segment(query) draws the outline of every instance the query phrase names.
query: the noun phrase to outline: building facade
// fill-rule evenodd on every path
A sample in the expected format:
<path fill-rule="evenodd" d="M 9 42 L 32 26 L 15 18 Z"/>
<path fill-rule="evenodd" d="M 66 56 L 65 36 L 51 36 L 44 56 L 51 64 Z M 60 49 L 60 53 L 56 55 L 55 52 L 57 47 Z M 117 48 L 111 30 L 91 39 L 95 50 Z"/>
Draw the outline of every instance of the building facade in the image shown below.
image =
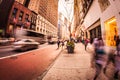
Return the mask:
<path fill-rule="evenodd" d="M 37 16 L 39 14 L 35 13 L 37 12 L 31 11 L 31 17 L 30 26 L 30 30 L 36 31 L 34 30 L 36 30 L 36 26 Z"/>
<path fill-rule="evenodd" d="M 88 11 L 93 1 L 94 0 L 74 0 L 74 19 L 75 33 L 75 37 L 78 38 L 78 37 L 82 39 L 84 39 L 85 33 L 84 35 L 85 27 L 83 25 L 84 19 L 86 15 L 87 13 L 88 15 Z M 81 26 L 82 26 L 82 27 L 81 28 Z"/>
<path fill-rule="evenodd" d="M 93 0 L 94 1 L 90 0 L 93 2 L 91 3 L 89 8 L 87 8 L 87 12 L 85 14 L 81 13 L 80 14 L 80 15 L 84 15 L 84 16 L 82 19 L 80 16 L 81 21 L 80 22 L 80 27 L 79 25 L 80 29 L 84 32 L 84 35 L 81 37 L 85 38 L 89 38 L 94 39 L 96 37 L 102 37 L 107 47 L 108 46 L 115 47 L 115 36 L 119 36 L 118 35 L 120 36 L 120 24 L 119 20 L 120 22 L 120 16 L 119 18 L 120 12 L 120 7 L 119 9 L 120 1 L 118 0 Z M 86 1 L 90 1 L 88 0 L 83 0 Z M 82 4 L 81 6 L 83 6 Z M 84 13 L 84 10 L 83 11 Z"/>
<path fill-rule="evenodd" d="M 64 40 L 68 40 L 70 36 L 69 25 L 69 21 L 63 14 L 59 12 L 58 21 L 58 33 L 59 31 L 58 35 L 59 33 L 59 38 Z"/>
<path fill-rule="evenodd" d="M 22 28 L 20 27 L 30 30 L 40 33 L 41 33 L 46 36 L 48 35 L 52 35 L 53 37 L 57 37 L 57 20 L 58 22 L 57 18 L 58 14 L 57 13 L 58 5 L 58 1 L 52 0 L 48 1 L 50 0 L 44 0 L 46 1 L 42 0 L 15 0 L 15 1 L 11 9 L 13 9 L 10 12 L 8 21 L 7 26 L 7 32 L 9 35 L 10 36 L 14 36 L 15 32 L 14 34 L 16 28 Z"/>
<path fill-rule="evenodd" d="M 57 29 L 58 15 L 57 11 L 58 13 L 58 1 L 50 0 L 33 0 L 35 1 L 31 0 L 30 1 L 30 5 L 27 7 L 33 11 L 35 11 L 38 15 L 37 16 L 36 27 L 35 31 L 43 34 L 46 36 L 50 36 L 57 37 L 57 34 L 58 30 Z"/>
<path fill-rule="evenodd" d="M 36 30 L 34 30 L 40 33 L 45 35 L 46 36 L 50 36 L 58 38 L 57 37 L 57 27 L 56 27 L 52 24 L 46 19 L 42 16 L 40 15 L 37 16 L 36 26 Z"/>
<path fill-rule="evenodd" d="M 15 34 L 15 30 L 18 28 L 30 29 L 31 14 L 31 10 L 30 10 L 22 5 L 22 4 L 16 1 L 15 1 L 13 5 L 8 19 L 7 28 L 7 33 L 8 33 L 10 37 L 14 37 Z"/>

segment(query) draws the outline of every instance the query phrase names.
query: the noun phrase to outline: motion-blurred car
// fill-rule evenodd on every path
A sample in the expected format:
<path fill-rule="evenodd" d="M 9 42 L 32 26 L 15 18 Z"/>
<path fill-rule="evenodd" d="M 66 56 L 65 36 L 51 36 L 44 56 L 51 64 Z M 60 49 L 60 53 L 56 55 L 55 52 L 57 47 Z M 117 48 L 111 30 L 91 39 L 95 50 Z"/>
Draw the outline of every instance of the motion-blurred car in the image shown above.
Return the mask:
<path fill-rule="evenodd" d="M 0 38 L 0 45 L 6 45 L 10 43 L 10 40 L 7 38 Z"/>
<path fill-rule="evenodd" d="M 27 51 L 25 50 L 36 49 L 39 47 L 39 43 L 32 39 L 23 39 L 19 40 L 13 43 L 13 46 L 14 50 Z"/>

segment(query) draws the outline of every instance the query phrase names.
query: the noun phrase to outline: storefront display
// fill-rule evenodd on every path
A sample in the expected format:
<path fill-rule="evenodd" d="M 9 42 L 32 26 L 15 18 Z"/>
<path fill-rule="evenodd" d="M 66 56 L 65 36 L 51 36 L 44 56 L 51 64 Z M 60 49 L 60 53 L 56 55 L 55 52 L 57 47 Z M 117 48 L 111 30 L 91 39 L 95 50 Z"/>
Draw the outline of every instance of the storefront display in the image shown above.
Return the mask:
<path fill-rule="evenodd" d="M 105 30 L 106 34 L 105 32 L 106 45 L 109 46 L 115 46 L 116 45 L 115 38 L 117 35 L 118 37 L 118 31 L 117 27 L 116 18 L 114 17 L 110 19 L 105 22 Z"/>

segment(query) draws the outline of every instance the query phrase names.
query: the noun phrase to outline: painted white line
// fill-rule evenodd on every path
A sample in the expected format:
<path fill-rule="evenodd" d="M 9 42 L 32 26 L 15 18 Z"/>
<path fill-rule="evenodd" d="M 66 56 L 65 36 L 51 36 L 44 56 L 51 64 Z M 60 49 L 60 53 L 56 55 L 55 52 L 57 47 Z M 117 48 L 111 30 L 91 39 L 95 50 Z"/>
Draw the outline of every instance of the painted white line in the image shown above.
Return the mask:
<path fill-rule="evenodd" d="M 25 54 L 26 54 L 30 52 L 31 52 L 42 49 L 49 47 L 50 46 L 44 46 L 44 47 L 33 50 L 25 52 L 19 53 L 13 55 L 2 57 L 0 59 L 4 59 L 7 58 L 19 56 Z"/>

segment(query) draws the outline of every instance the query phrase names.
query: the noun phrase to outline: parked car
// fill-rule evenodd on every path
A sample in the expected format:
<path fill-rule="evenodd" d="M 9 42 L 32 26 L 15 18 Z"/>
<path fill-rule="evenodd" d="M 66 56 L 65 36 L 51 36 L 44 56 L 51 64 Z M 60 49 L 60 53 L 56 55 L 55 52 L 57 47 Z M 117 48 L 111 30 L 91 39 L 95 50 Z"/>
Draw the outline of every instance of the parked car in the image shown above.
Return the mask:
<path fill-rule="evenodd" d="M 20 39 L 22 40 L 17 40 L 17 41 L 13 43 L 13 46 L 14 50 L 27 51 L 25 50 L 36 49 L 39 47 L 39 43 L 32 39 Z"/>

